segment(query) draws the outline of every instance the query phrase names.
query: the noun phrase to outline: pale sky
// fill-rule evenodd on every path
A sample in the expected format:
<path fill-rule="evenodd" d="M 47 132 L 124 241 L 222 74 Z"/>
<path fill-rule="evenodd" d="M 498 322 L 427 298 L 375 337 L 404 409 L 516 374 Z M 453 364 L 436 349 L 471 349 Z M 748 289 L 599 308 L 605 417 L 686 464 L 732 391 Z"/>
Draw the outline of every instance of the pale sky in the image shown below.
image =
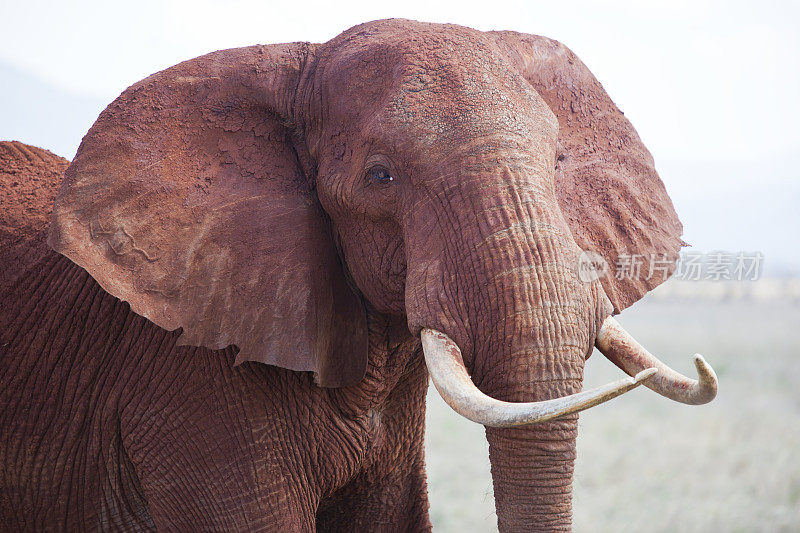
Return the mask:
<path fill-rule="evenodd" d="M 262 43 L 327 40 L 353 25 L 378 18 L 397 17 L 462 24 L 483 30 L 506 29 L 549 36 L 571 47 L 596 75 L 618 106 L 627 114 L 652 154 L 686 228 L 686 239 L 700 249 L 761 250 L 781 263 L 800 265 L 800 210 L 793 207 L 800 204 L 800 2 L 718 2 L 617 0 L 609 2 L 435 2 L 431 0 L 389 3 L 332 1 L 265 2 L 237 1 L 44 2 L 3 0 L 0 36 L 0 73 L 7 73 L 0 103 L 0 136 L 37 144 L 71 159 L 82 136 L 102 108 L 132 83 L 160 69 L 213 50 Z M 84 107 L 47 109 L 48 128 L 26 131 L 22 113 L 36 113 L 38 93 L 12 84 L 23 74 L 87 103 Z"/>

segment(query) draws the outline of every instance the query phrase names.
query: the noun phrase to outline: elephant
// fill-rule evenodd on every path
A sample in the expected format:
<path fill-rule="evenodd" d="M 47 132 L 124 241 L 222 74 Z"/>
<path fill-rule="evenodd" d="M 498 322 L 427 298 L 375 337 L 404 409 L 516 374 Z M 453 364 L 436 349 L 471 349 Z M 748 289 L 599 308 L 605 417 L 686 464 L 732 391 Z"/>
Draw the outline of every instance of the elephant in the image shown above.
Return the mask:
<path fill-rule="evenodd" d="M 540 36 L 392 19 L 356 25 L 328 42 L 260 45 L 214 52 L 166 69 L 130 86 L 98 116 L 71 162 L 18 143 L 3 143 L 2 252 L 0 339 L 0 523 L 12 530 L 426 531 L 430 527 L 423 448 L 425 399 L 429 379 L 454 411 L 485 426 L 500 531 L 570 530 L 578 413 L 641 385 L 685 405 L 707 403 L 717 394 L 717 377 L 702 357 L 695 355 L 696 380 L 668 368 L 633 339 L 613 318 L 673 273 L 683 229 L 647 148 L 586 66 L 563 44 Z M 643 273 L 658 260 L 669 264 L 664 276 L 581 275 L 582 258 L 588 254 L 614 266 L 625 253 L 641 256 Z M 582 391 L 584 364 L 595 346 L 629 376 L 595 389 Z"/>

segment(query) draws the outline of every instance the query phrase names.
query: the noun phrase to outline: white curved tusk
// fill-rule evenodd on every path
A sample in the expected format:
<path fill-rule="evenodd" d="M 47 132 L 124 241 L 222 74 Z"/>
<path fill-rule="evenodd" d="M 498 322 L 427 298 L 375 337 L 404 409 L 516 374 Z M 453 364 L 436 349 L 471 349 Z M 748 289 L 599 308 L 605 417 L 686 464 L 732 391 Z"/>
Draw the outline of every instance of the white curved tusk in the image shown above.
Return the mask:
<path fill-rule="evenodd" d="M 718 388 L 718 379 L 713 369 L 700 354 L 695 354 L 694 361 L 700 381 L 686 377 L 670 368 L 650 353 L 628 334 L 614 318 L 608 317 L 602 325 L 595 341 L 595 345 L 604 356 L 629 375 L 634 375 L 646 368 L 658 368 L 658 375 L 644 385 L 663 396 L 684 404 L 697 405 L 708 403 L 715 398 Z"/>
<path fill-rule="evenodd" d="M 562 416 L 581 411 L 605 402 L 630 390 L 645 382 L 657 372 L 655 368 L 643 370 L 633 378 L 626 378 L 594 389 L 555 399 L 525 403 L 514 403 L 497 400 L 481 392 L 472 381 L 464 365 L 460 350 L 454 341 L 445 334 L 432 329 L 424 328 L 421 333 L 422 346 L 427 367 L 435 387 L 444 400 L 459 414 L 475 422 L 491 427 L 511 427 L 548 421 Z"/>

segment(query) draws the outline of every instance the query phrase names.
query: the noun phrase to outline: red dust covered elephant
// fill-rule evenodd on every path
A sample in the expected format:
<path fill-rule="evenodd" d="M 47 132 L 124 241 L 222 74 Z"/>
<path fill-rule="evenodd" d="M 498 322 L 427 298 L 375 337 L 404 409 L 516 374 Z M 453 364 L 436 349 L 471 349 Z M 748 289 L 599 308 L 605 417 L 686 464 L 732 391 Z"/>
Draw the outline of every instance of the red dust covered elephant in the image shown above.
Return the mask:
<path fill-rule="evenodd" d="M 634 130 L 581 61 L 563 45 L 544 37 L 390 19 L 357 26 L 324 44 L 297 43 L 249 47 L 212 53 L 159 72 L 131 86 L 98 117 L 58 184 L 67 161 L 19 143 L 3 143 L 0 360 L 0 523 L 10 530 L 33 530 L 406 531 L 430 529 L 423 454 L 424 402 L 429 377 L 454 410 L 487 427 L 499 527 L 502 531 L 569 530 L 578 412 L 642 384 L 678 402 L 705 403 L 717 393 L 714 372 L 698 357 L 699 381 L 665 368 L 611 319 L 664 279 L 581 275 L 578 267 L 585 252 L 613 266 L 621 254 L 675 261 L 682 229 L 648 152 Z M 632 377 L 582 393 L 584 360 L 595 346 Z"/>

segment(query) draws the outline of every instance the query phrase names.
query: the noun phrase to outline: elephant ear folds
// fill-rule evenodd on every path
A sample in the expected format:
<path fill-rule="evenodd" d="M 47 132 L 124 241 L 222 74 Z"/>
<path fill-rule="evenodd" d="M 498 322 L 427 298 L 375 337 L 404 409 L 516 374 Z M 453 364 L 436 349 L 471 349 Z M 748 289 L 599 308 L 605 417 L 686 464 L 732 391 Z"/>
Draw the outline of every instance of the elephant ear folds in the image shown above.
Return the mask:
<path fill-rule="evenodd" d="M 681 238 L 682 226 L 654 166 L 653 159 L 632 126 L 584 64 L 569 49 L 557 42 L 543 37 L 509 32 L 492 32 L 499 47 L 547 103 L 559 120 L 559 142 L 561 146 L 555 184 L 560 206 L 577 244 L 584 250 L 599 253 L 609 265 L 609 270 L 600 280 L 617 313 L 635 302 L 668 278 L 673 271 L 681 247 L 685 245 Z"/>
<path fill-rule="evenodd" d="M 293 370 L 315 372 L 319 385 L 342 386 L 356 383 L 364 376 L 367 360 L 366 315 L 360 298 L 348 284 L 333 241 L 330 225 L 302 168 L 286 127 L 295 91 L 312 50 L 307 43 L 234 49 L 209 54 L 164 70 L 130 87 L 98 117 L 68 168 L 56 202 L 48 244 L 87 270 L 108 292 L 128 302 L 133 310 L 168 330 L 184 328 L 180 343 L 218 349 L 234 344 L 240 349 L 236 362 L 257 361 Z"/>

